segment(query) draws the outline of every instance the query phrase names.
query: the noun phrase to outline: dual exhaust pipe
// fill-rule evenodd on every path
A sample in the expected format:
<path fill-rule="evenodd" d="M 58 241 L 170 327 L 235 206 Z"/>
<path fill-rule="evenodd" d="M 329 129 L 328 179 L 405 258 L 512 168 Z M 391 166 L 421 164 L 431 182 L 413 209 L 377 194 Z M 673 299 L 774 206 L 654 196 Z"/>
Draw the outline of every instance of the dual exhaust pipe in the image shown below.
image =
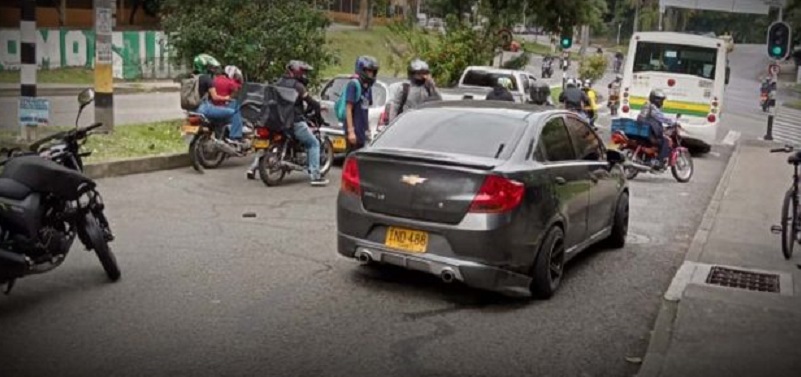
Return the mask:
<path fill-rule="evenodd" d="M 441 280 L 445 283 L 453 283 L 456 279 L 456 274 L 454 270 L 449 267 L 445 267 L 441 272 L 439 276 Z M 370 264 L 373 260 L 372 256 L 367 252 L 361 250 L 356 252 L 355 257 L 360 264 L 365 265 Z"/>

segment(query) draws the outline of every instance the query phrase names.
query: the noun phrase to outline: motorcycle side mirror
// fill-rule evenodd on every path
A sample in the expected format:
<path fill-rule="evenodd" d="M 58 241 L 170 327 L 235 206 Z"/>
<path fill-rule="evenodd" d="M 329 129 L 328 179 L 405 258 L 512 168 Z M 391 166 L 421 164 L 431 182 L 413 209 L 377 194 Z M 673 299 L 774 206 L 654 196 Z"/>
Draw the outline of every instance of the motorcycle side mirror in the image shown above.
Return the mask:
<path fill-rule="evenodd" d="M 79 93 L 78 97 L 78 102 L 80 106 L 78 114 L 76 118 L 75 125 L 77 128 L 79 119 L 84 108 L 94 101 L 95 94 L 94 89 L 88 88 Z"/>
<path fill-rule="evenodd" d="M 613 165 L 622 163 L 625 161 L 625 157 L 621 152 L 617 150 L 610 149 L 606 151 L 606 158 L 610 165 Z"/>

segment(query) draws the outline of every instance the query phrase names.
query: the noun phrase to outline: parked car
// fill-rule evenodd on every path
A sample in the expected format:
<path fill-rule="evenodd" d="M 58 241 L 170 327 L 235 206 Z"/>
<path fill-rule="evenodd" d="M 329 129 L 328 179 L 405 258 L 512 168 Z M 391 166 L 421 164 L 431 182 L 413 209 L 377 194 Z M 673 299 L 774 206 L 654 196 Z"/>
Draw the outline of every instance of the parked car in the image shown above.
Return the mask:
<path fill-rule="evenodd" d="M 550 297 L 557 289 L 562 279 L 565 263 L 589 246 L 604 240 L 612 247 L 623 247 L 627 238 L 629 207 L 629 191 L 622 164 L 623 156 L 617 151 L 607 150 L 601 139 L 589 125 L 574 114 L 563 110 L 548 110 L 509 102 L 469 101 L 434 102 L 402 115 L 369 146 L 352 154 L 345 162 L 337 204 L 338 253 L 366 263 L 391 264 L 436 275 L 446 282 L 460 281 L 470 286 L 516 296 Z"/>
<path fill-rule="evenodd" d="M 322 107 L 331 111 L 325 111 L 323 115 L 330 127 L 324 127 L 321 131 L 330 137 L 334 146 L 334 153 L 339 154 L 344 153 L 346 148 L 346 137 L 343 125 L 337 120 L 333 111 L 334 105 L 340 96 L 347 82 L 351 79 L 351 75 L 342 74 L 330 79 L 323 87 L 320 96 Z M 379 119 L 388 101 L 388 95 L 389 85 L 399 82 L 403 79 L 388 77 L 379 77 L 373 87 L 373 103 L 369 110 L 369 116 L 370 136 L 375 134 Z"/>
<path fill-rule="evenodd" d="M 484 100 L 486 96 L 493 88 L 496 85 L 498 78 L 503 77 L 509 78 L 512 82 L 512 93 L 517 103 L 525 103 L 532 83 L 537 80 L 533 74 L 523 70 L 513 70 L 482 66 L 469 66 L 464 71 L 460 79 L 456 88 L 447 88 L 441 90 L 444 100 L 458 100 L 465 99 Z"/>

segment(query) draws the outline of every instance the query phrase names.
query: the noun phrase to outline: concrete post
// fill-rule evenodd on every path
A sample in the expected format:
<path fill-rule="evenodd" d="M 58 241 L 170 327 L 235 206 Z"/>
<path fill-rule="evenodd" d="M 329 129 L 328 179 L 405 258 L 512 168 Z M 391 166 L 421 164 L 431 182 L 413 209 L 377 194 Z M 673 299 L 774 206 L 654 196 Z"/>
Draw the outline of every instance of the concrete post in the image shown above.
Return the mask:
<path fill-rule="evenodd" d="M 20 60 L 21 64 L 20 73 L 20 94 L 21 100 L 27 98 L 35 98 L 37 95 L 37 71 L 36 48 L 37 34 L 36 27 L 36 0 L 20 0 Z M 35 128 L 27 125 L 22 125 L 20 130 L 22 138 L 31 141 L 34 136 L 31 131 L 35 132 Z M 18 109 L 22 107 L 22 101 Z"/>
<path fill-rule="evenodd" d="M 112 131 L 114 126 L 113 81 L 112 54 L 113 5 L 111 0 L 94 0 L 94 14 L 96 42 L 96 56 L 94 72 L 95 74 L 95 121 L 104 123 L 101 130 L 108 132 Z"/>

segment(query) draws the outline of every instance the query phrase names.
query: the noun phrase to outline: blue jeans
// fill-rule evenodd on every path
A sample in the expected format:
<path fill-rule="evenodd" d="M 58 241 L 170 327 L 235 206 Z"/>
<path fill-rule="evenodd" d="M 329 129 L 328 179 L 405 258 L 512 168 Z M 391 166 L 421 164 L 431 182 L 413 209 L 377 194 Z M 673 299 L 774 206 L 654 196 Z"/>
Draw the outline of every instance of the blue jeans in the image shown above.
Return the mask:
<path fill-rule="evenodd" d="M 297 141 L 304 145 L 306 149 L 308 161 L 308 166 L 312 181 L 321 178 L 320 173 L 320 142 L 313 134 L 305 121 L 295 122 L 293 129 L 293 134 Z"/>
<path fill-rule="evenodd" d="M 230 134 L 228 135 L 233 139 L 238 139 L 242 137 L 242 124 L 241 115 L 238 109 L 237 101 L 231 100 L 228 106 L 217 106 L 209 101 L 204 101 L 197 110 L 197 111 L 213 121 L 231 122 Z"/>

